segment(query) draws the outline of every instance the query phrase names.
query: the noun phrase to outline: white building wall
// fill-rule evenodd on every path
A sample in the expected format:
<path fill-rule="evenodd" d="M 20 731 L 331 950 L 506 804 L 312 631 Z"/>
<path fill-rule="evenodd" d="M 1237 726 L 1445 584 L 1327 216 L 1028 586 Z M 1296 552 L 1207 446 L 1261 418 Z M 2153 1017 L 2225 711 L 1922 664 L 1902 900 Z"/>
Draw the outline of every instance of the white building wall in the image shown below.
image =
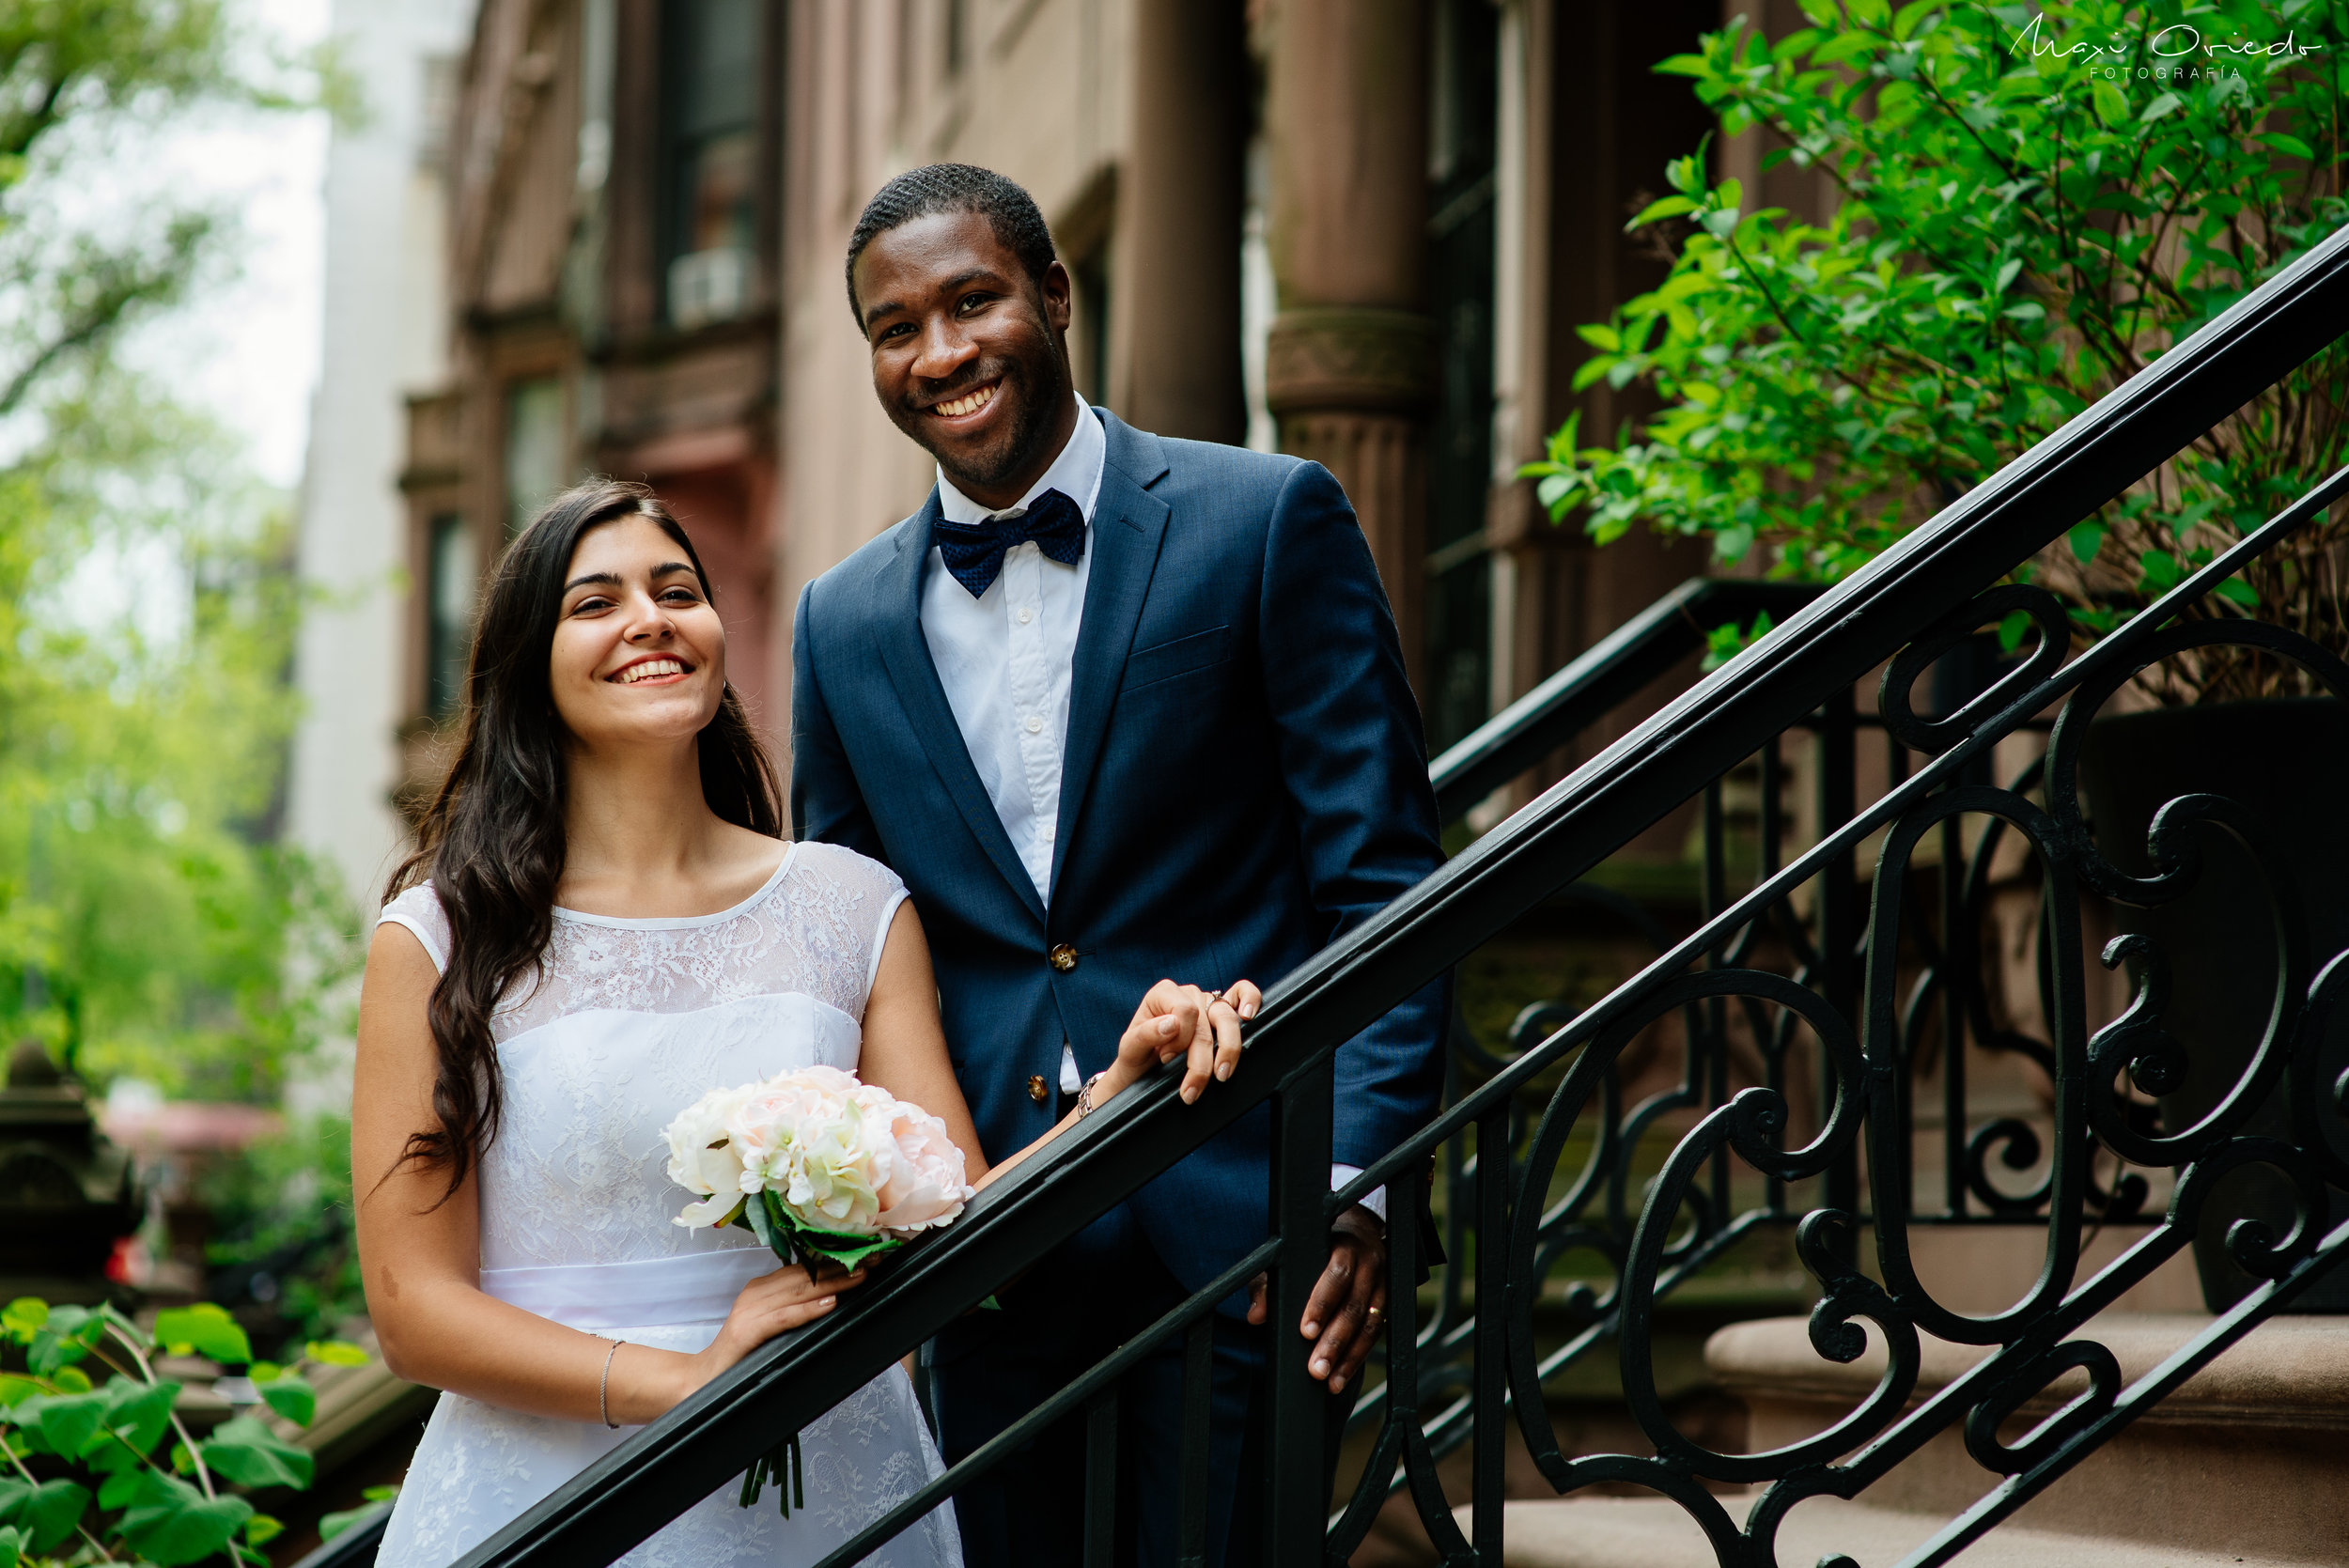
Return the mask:
<path fill-rule="evenodd" d="M 335 868 L 352 902 L 365 909 L 379 893 L 405 832 L 390 800 L 400 764 L 395 729 L 401 718 L 406 519 L 397 481 L 405 440 L 404 397 L 441 382 L 446 336 L 443 248 L 444 206 L 434 154 L 434 77 L 465 49 L 474 0 L 335 0 L 332 31 L 365 100 L 364 118 L 334 134 L 327 160 L 322 347 L 303 490 L 298 555 L 301 576 L 315 596 L 297 644 L 297 680 L 305 706 L 291 761 L 290 838 Z"/>

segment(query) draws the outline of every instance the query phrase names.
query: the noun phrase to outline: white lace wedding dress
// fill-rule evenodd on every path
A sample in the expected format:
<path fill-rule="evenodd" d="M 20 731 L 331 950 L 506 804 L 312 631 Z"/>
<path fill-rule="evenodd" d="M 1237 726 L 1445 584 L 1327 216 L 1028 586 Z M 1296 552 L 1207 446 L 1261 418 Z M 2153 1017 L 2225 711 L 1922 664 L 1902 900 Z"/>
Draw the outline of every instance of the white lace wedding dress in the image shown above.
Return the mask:
<path fill-rule="evenodd" d="M 810 1064 L 856 1068 L 865 1000 L 903 884 L 887 869 L 843 847 L 795 844 L 764 888 L 729 911 L 691 919 L 619 920 L 557 910 L 540 981 L 521 983 L 493 1017 L 504 1094 L 502 1126 L 480 1163 L 481 1286 L 487 1293 L 578 1329 L 688 1353 L 708 1345 L 743 1283 L 780 1265 L 772 1254 L 735 1229 L 689 1231 L 671 1222 L 691 1195 L 668 1182 L 663 1126 L 706 1091 Z M 895 1365 L 801 1433 L 806 1505 L 782 1519 L 771 1483 L 754 1509 L 738 1508 L 739 1472 L 620 1560 L 633 1568 L 796 1567 L 814 1563 L 941 1472 L 907 1374 Z M 412 1460 L 378 1557 L 379 1568 L 444 1568 L 636 1431 L 520 1414 L 443 1392 Z M 951 1506 L 943 1504 L 865 1560 L 899 1568 L 960 1564 Z M 450 932 L 429 885 L 403 893 L 381 916 L 408 927 L 444 969 Z"/>

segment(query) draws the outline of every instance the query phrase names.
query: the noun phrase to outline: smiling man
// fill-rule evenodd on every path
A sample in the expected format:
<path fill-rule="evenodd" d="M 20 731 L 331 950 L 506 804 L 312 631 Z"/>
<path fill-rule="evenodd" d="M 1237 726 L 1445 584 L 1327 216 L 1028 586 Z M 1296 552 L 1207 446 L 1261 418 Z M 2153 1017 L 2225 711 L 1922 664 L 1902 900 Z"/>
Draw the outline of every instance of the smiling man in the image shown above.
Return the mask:
<path fill-rule="evenodd" d="M 1163 976 L 1217 989 L 1245 978 L 1269 983 L 1428 874 L 1440 861 L 1423 735 L 1392 617 L 1354 513 L 1327 470 L 1295 458 L 1152 436 L 1076 397 L 1068 362 L 1071 285 L 1033 199 L 1009 179 L 970 165 L 939 164 L 900 175 L 872 198 L 848 245 L 848 291 L 882 408 L 938 464 L 937 485 L 924 506 L 807 587 L 795 621 L 792 808 L 800 836 L 845 844 L 886 862 L 907 881 L 930 938 L 954 1065 L 988 1150 L 1020 1148 L 1052 1122 L 1112 1056 L 1133 995 Z M 1079 1235 L 930 1350 L 941 1435 L 949 1461 L 964 1456 L 1262 1240 L 1268 1222 L 1269 1118 L 1261 1107 Z M 1434 1110 L 1447 1000 L 1432 986 L 1338 1051 L 1333 1185 L 1386 1154 Z M 1083 1422 L 1071 1417 L 957 1498 L 965 1553 L 972 1568 L 1074 1564 L 1081 1558 Z M 1227 1303 L 1217 1320 L 1208 1563 L 1257 1561 L 1268 1333 L 1261 1293 Z M 1338 1217 L 1329 1265 L 1298 1325 L 1341 1421 L 1384 1315 L 1384 1219 L 1359 1204 Z M 1135 1370 L 1123 1403 L 1135 1468 L 1124 1560 L 1172 1563 L 1177 1544 L 1180 1342 Z"/>

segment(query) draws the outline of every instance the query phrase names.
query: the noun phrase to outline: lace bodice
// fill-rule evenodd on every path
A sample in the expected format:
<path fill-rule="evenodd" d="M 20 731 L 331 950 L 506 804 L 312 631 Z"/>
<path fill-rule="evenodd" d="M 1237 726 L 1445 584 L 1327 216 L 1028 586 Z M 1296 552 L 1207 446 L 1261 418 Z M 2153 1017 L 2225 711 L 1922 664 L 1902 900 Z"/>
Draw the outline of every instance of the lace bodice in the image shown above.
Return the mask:
<path fill-rule="evenodd" d="M 479 1181 L 483 1270 L 633 1262 L 756 1244 L 744 1233 L 683 1230 L 670 1221 L 692 1196 L 667 1180 L 663 1128 L 676 1113 L 708 1091 L 812 1063 L 856 1068 L 863 1008 L 889 922 L 906 891 L 889 869 L 838 846 L 795 844 L 769 882 L 743 903 L 712 916 L 627 921 L 558 909 L 539 973 L 521 979 L 492 1015 L 504 1091 L 501 1128 L 483 1155 Z M 428 883 L 397 897 L 381 916 L 414 932 L 437 966 L 445 969 L 450 939 L 446 915 Z"/>
<path fill-rule="evenodd" d="M 565 1016 L 599 1007 L 670 1015 L 760 994 L 803 993 L 860 1021 L 891 916 L 906 892 L 890 869 L 836 845 L 795 844 L 768 883 L 742 903 L 712 916 L 623 920 L 558 908 L 538 977 L 520 983 L 493 1015 L 493 1033 L 500 1042 Z M 439 969 L 445 969 L 450 938 L 446 916 L 428 882 L 394 898 L 381 916 L 413 930 Z"/>

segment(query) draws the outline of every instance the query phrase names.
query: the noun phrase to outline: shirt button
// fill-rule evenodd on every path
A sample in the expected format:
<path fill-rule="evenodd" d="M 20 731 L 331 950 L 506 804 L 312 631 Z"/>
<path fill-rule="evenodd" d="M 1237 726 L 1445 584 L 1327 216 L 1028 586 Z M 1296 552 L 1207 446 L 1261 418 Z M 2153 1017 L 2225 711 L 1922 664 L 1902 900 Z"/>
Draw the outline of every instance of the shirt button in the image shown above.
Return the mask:
<path fill-rule="evenodd" d="M 1025 730 L 1032 735 L 1040 734 L 1043 727 L 1043 722 L 1039 716 L 1030 716 L 1025 722 Z"/>
<path fill-rule="evenodd" d="M 1031 607 L 1022 606 L 1018 610 L 1017 617 L 1018 623 L 1023 626 L 1029 624 L 1033 621 L 1034 613 Z"/>
<path fill-rule="evenodd" d="M 1048 964 L 1056 971 L 1064 974 L 1073 971 L 1078 965 L 1079 956 L 1073 946 L 1064 943 L 1053 946 L 1048 953 Z"/>

